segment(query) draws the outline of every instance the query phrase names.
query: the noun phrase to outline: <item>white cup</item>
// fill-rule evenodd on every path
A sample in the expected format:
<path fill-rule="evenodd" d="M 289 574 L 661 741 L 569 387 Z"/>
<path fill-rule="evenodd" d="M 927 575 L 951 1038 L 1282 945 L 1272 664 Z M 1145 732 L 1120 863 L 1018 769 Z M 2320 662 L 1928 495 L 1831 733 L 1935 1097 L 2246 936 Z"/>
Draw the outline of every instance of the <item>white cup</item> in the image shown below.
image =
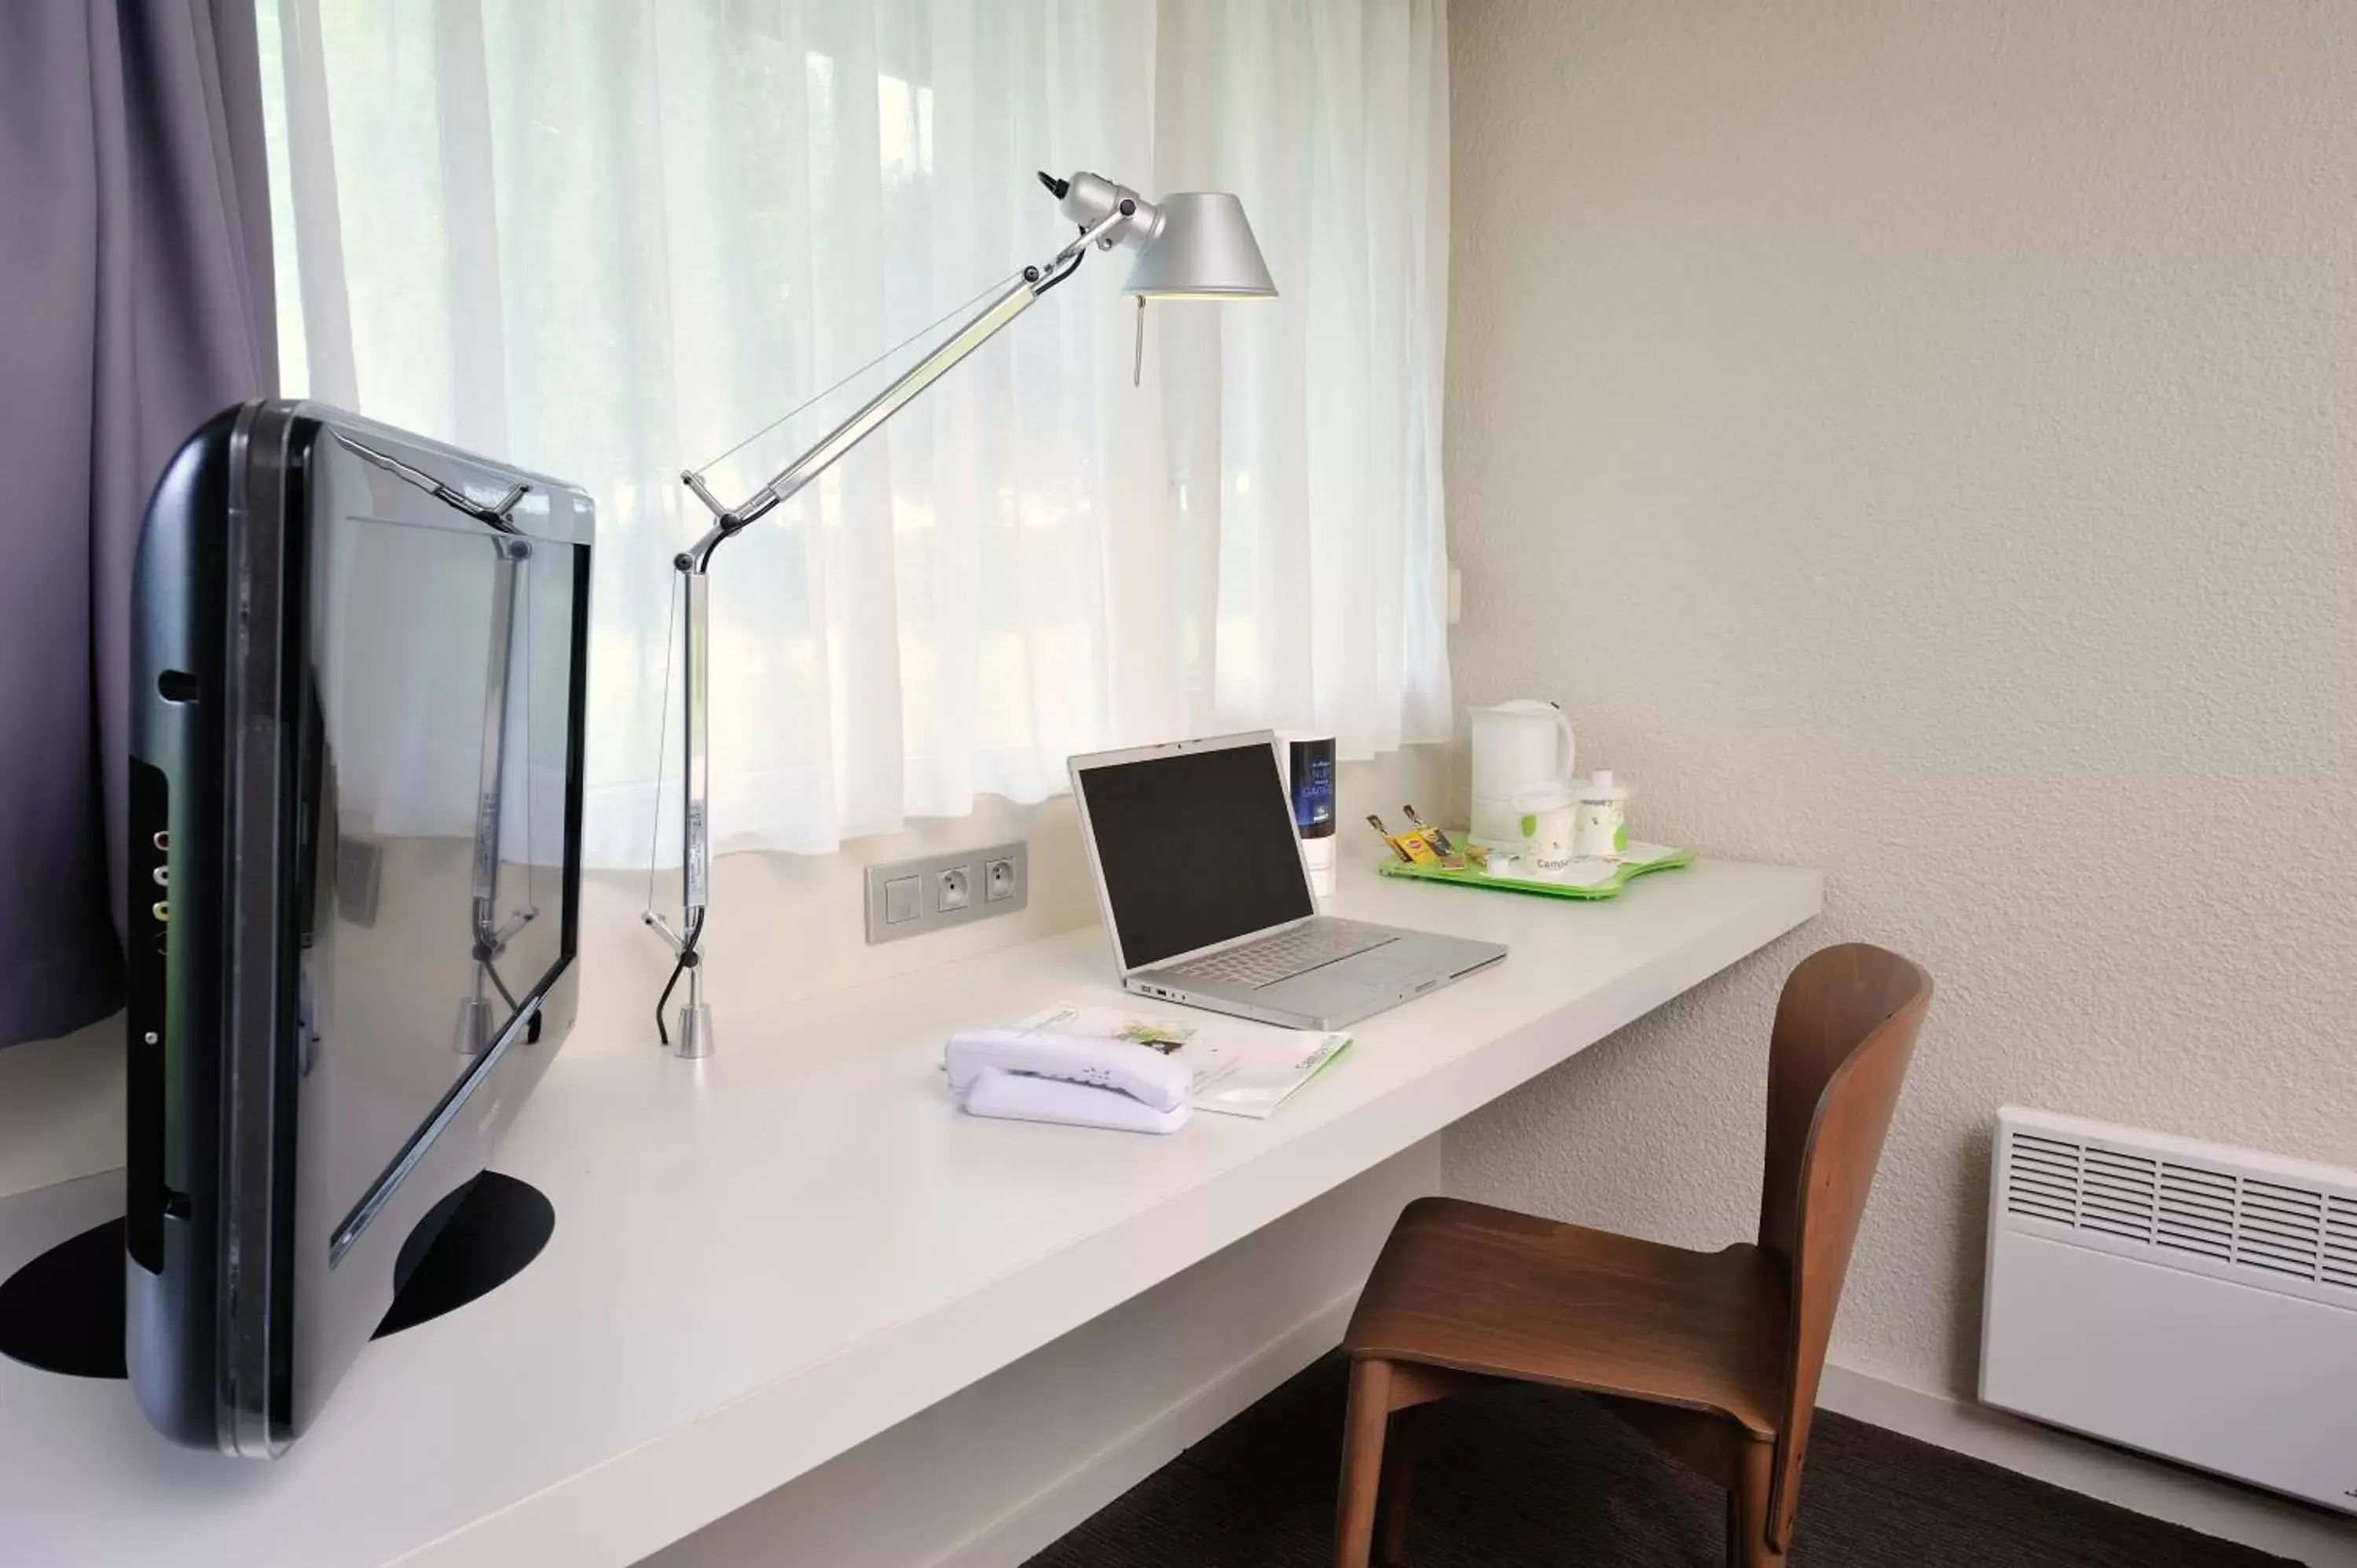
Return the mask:
<path fill-rule="evenodd" d="M 1626 803 L 1631 792 L 1610 770 L 1598 769 L 1587 779 L 1576 781 L 1572 788 L 1575 822 L 1571 837 L 1570 854 L 1578 858 L 1617 859 L 1626 848 Z"/>
<path fill-rule="evenodd" d="M 1567 864 L 1573 857 L 1577 818 L 1577 800 L 1570 789 L 1561 783 L 1549 783 L 1516 795 L 1512 804 L 1518 816 L 1517 827 L 1525 849 L 1542 869 L 1553 869 Z"/>

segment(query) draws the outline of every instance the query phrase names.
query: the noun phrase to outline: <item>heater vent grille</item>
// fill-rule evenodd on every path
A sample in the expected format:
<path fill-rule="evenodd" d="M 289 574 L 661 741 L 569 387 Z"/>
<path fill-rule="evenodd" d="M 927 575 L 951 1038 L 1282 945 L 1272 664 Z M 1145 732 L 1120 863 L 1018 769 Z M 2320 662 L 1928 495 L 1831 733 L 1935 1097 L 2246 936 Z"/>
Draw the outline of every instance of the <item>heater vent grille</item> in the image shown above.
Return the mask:
<path fill-rule="evenodd" d="M 2075 1223 L 2082 1150 L 2078 1144 L 2026 1133 L 2013 1134 L 2006 1206 L 2012 1213 L 2069 1224 Z"/>
<path fill-rule="evenodd" d="M 2254 1283 L 2289 1280 L 2357 1294 L 2357 1196 L 2231 1168 L 2230 1162 L 2182 1158 L 2099 1142 L 2008 1129 L 2001 1208 L 2011 1218 L 2071 1229 L 2084 1237 L 2209 1261 Z"/>
<path fill-rule="evenodd" d="M 2084 1153 L 2080 1221 L 2082 1228 L 2140 1241 L 2151 1240 L 2157 1201 L 2158 1162 L 2147 1157 L 2126 1155 L 2098 1146 L 2088 1146 Z"/>
<path fill-rule="evenodd" d="M 2357 1290 L 2357 1198 L 2332 1195 L 2327 1200 L 2320 1271 L 2324 1282 Z"/>
<path fill-rule="evenodd" d="M 2172 1163 L 2163 1169 L 2156 1241 L 2160 1246 L 2224 1261 L 2232 1261 L 2234 1238 L 2236 1184 L 2233 1176 Z"/>

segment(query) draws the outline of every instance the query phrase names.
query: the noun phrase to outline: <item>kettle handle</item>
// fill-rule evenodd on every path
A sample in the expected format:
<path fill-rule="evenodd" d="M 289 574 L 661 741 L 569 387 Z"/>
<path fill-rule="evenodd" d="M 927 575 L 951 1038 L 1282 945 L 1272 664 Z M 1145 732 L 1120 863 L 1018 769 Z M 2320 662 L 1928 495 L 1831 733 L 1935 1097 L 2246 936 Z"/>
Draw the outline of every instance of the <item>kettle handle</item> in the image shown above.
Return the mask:
<path fill-rule="evenodd" d="M 1557 776 L 1566 781 L 1575 777 L 1576 742 L 1573 729 L 1568 717 L 1558 705 L 1549 704 L 1553 708 L 1560 742 L 1560 765 Z"/>

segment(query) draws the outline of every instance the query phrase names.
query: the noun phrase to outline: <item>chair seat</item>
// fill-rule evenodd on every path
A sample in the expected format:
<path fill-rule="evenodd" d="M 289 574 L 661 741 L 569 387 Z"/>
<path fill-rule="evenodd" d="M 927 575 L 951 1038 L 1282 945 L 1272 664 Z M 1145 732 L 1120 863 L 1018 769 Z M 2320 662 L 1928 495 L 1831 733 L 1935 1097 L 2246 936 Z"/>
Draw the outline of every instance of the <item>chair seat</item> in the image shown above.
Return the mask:
<path fill-rule="evenodd" d="M 1759 1439 L 1777 1435 L 1787 1370 L 1789 1285 L 1778 1258 L 1747 1243 L 1703 1253 L 1454 1199 L 1424 1197 L 1405 1210 L 1372 1272 L 1344 1340 L 1351 1355 L 1496 1375 L 1724 1413 Z"/>

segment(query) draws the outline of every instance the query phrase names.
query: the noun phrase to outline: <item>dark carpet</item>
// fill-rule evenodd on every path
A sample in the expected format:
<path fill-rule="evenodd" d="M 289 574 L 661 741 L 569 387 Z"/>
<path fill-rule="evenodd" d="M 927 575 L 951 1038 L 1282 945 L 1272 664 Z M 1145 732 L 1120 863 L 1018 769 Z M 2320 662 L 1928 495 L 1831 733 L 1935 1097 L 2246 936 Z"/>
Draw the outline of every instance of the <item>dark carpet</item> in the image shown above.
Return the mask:
<path fill-rule="evenodd" d="M 1465 1396 L 1424 1411 L 1406 1558 L 1413 1568 L 1722 1568 L 1724 1495 L 1578 1395 L 1517 1387 Z M 2287 1561 L 2193 1533 L 1837 1414 L 1818 1415 L 1789 1563 L 1794 1568 L 2276 1568 Z M 1329 1357 L 1123 1496 L 1031 1562 L 1033 1568 L 1327 1568 L 1347 1371 L 1340 1359 Z"/>

